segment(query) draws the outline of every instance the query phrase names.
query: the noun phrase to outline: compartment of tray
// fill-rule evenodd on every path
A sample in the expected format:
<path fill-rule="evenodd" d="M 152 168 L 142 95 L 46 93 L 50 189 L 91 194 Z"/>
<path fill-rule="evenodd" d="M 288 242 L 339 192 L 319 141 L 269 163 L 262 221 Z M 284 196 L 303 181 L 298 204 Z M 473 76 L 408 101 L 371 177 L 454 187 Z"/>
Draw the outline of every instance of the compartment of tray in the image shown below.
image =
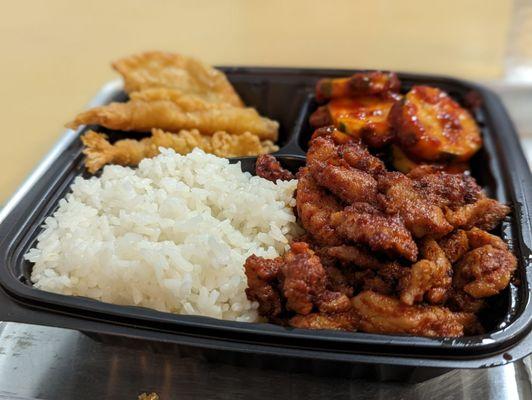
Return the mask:
<path fill-rule="evenodd" d="M 111 305 L 88 299 L 63 296 L 37 290 L 29 285 L 23 275 L 22 255 L 33 243 L 41 222 L 53 209 L 73 178 L 82 173 L 81 142 L 69 133 L 61 147 L 37 171 L 26 186 L 5 206 L 0 227 L 0 253 L 3 266 L 0 271 L 0 317 L 8 320 L 67 327 L 102 334 L 124 335 L 146 340 L 169 342 L 197 347 L 231 351 L 258 358 L 262 354 L 303 359 L 318 363 L 323 360 L 351 363 L 355 369 L 366 369 L 370 364 L 385 369 L 389 367 L 400 376 L 399 369 L 408 367 L 439 368 L 474 368 L 505 363 L 530 353 L 530 321 L 531 313 L 529 287 L 532 279 L 529 266 L 530 262 L 531 233 L 528 204 L 532 204 L 531 177 L 511 124 L 499 101 L 489 92 L 471 85 L 471 89 L 477 90 L 486 104 L 486 125 L 490 126 L 491 144 L 487 150 L 491 170 L 495 166 L 501 170 L 494 171 L 494 180 L 504 182 L 503 187 L 498 189 L 497 197 L 510 200 L 515 206 L 515 217 L 503 232 L 511 241 L 519 257 L 518 284 L 514 287 L 516 303 L 511 304 L 505 328 L 489 334 L 475 337 L 446 339 L 344 332 L 312 331 L 285 328 L 269 324 L 250 324 L 216 320 L 205 317 L 179 316 L 136 307 Z M 290 83 L 303 93 L 311 93 L 316 80 L 324 76 L 338 76 L 350 74 L 355 71 L 249 68 L 227 68 L 228 74 L 233 82 L 250 81 L 245 75 L 252 75 L 257 79 L 274 80 L 284 85 Z M 436 81 L 456 86 L 458 81 L 439 78 L 408 75 L 411 81 L 419 83 Z M 108 90 L 98 98 L 99 104 L 105 104 L 120 92 L 114 88 L 112 93 Z M 468 91 L 470 86 L 463 84 Z"/>

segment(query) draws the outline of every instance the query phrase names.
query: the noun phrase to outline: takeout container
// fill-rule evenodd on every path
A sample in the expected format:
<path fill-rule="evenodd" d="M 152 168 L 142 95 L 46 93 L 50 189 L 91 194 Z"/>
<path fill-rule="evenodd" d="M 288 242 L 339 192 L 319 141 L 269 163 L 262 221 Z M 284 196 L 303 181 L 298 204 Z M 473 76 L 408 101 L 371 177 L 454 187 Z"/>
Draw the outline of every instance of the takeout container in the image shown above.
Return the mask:
<path fill-rule="evenodd" d="M 500 365 L 520 359 L 532 352 L 532 308 L 530 294 L 532 279 L 532 237 L 530 215 L 532 204 L 532 178 L 512 124 L 496 95 L 483 87 L 456 79 L 400 73 L 403 92 L 416 83 L 440 87 L 471 110 L 483 133 L 485 147 L 472 159 L 472 173 L 489 195 L 512 206 L 512 213 L 503 223 L 499 232 L 518 258 L 518 268 L 508 289 L 491 299 L 489 311 L 481 316 L 488 329 L 486 334 L 460 338 L 429 338 L 356 332 L 316 331 L 281 327 L 272 324 L 231 322 L 204 317 L 176 315 L 139 307 L 112 305 L 85 298 L 60 295 L 37 290 L 30 283 L 31 264 L 23 260 L 23 255 L 34 245 L 44 219 L 52 213 L 76 176 L 85 174 L 79 132 L 68 131 L 0 213 L 0 320 L 38 324 L 76 329 L 109 340 L 135 343 L 135 347 L 160 348 L 221 361 L 308 372 L 385 380 L 424 380 L 455 368 L 476 368 Z M 256 107 L 260 113 L 280 122 L 280 131 L 278 159 L 288 168 L 294 170 L 304 164 L 305 148 L 312 132 L 307 119 L 317 106 L 313 94 L 314 84 L 320 77 L 349 75 L 357 71 L 349 70 L 298 69 L 228 67 L 223 69 L 247 105 Z M 90 105 L 94 106 L 127 99 L 118 81 L 104 87 Z M 243 169 L 254 173 L 254 157 L 240 159 Z M 112 131 L 112 140 L 140 135 Z"/>

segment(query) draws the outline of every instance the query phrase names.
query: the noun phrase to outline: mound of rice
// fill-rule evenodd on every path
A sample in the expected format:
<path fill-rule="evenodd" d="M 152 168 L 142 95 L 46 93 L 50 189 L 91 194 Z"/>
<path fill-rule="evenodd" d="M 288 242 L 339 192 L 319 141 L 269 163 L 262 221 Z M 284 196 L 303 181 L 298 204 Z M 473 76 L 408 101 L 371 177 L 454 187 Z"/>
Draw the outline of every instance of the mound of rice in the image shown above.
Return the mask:
<path fill-rule="evenodd" d="M 70 194 L 60 201 L 57 211 L 45 220 L 44 231 L 39 235 L 37 245 L 24 256 L 34 264 L 31 278 L 36 288 L 62 294 L 84 296 L 111 303 L 144 306 L 168 312 L 243 321 L 257 321 L 257 304 L 247 300 L 245 293 L 247 282 L 243 267 L 246 258 L 252 254 L 272 258 L 287 251 L 289 240 L 298 230 L 292 208 L 296 204 L 293 195 L 297 181 L 275 183 L 242 172 L 240 166 L 197 149 L 184 157 L 168 149 L 163 149 L 157 158 L 143 160 L 137 169 L 106 165 L 101 177 L 88 179 L 78 177 L 72 185 Z"/>

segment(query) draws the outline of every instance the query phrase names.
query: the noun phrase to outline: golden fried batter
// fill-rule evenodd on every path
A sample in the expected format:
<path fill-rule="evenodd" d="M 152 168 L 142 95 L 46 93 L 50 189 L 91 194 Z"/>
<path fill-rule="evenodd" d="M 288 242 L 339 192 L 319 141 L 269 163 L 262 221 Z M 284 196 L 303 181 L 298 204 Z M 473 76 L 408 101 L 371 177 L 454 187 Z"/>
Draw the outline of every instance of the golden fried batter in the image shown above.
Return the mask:
<path fill-rule="evenodd" d="M 342 210 L 342 207 L 335 197 L 325 191 L 318 186 L 312 177 L 308 168 L 303 168 L 299 170 L 298 178 L 298 182 L 296 194 L 297 208 L 299 218 L 302 225 L 312 237 L 323 245 L 334 245 L 341 244 L 342 240 L 337 234 L 330 221 L 332 213 Z"/>
<path fill-rule="evenodd" d="M 242 107 L 243 103 L 223 73 L 195 59 L 178 54 L 163 52 L 153 51 L 138 54 L 123 58 L 112 63 L 113 68 L 122 75 L 126 92 L 130 93 L 151 88 L 158 88 L 177 89 L 183 92 L 200 96 L 210 102 L 221 102 L 230 104 L 237 107 Z"/>
<path fill-rule="evenodd" d="M 493 230 L 510 211 L 510 208 L 494 199 L 486 198 L 481 198 L 474 203 L 465 205 L 454 210 L 450 208 L 446 208 L 445 216 L 449 223 L 456 228 L 469 229 L 476 227 L 488 231 Z"/>
<path fill-rule="evenodd" d="M 333 330 L 356 331 L 359 319 L 355 312 L 350 311 L 350 312 L 337 313 L 331 314 L 320 312 L 313 313 L 305 315 L 296 315 L 289 320 L 289 325 L 293 327 L 307 329 L 326 329 Z"/>
<path fill-rule="evenodd" d="M 499 237 L 491 234 L 478 228 L 473 228 L 466 232 L 467 237 L 469 244 L 470 248 L 476 248 L 481 247 L 485 245 L 490 245 L 498 249 L 507 250 L 508 248 L 507 244 Z"/>
<path fill-rule="evenodd" d="M 178 95 L 166 97 L 168 90 L 161 93 L 161 89 L 154 89 L 152 93 L 157 99 L 147 99 L 142 95 L 138 97 L 132 96 L 131 100 L 125 103 L 112 103 L 108 105 L 97 107 L 81 113 L 67 126 L 74 129 L 81 125 L 87 125 L 94 124 L 117 130 L 144 132 L 157 128 L 172 132 L 195 129 L 205 135 L 212 135 L 220 130 L 236 135 L 243 134 L 249 132 L 256 135 L 262 140 L 277 140 L 278 132 L 278 123 L 260 116 L 254 108 L 243 108 L 230 106 L 210 105 L 196 98 L 191 100 L 190 96 L 182 96 Z"/>
<path fill-rule="evenodd" d="M 398 92 L 400 88 L 400 82 L 396 74 L 391 72 L 370 71 L 372 72 L 362 72 L 353 74 L 351 77 L 343 78 L 327 78 L 319 80 L 316 85 L 316 99 L 319 101 L 330 99 L 348 97 L 371 96 L 377 95 L 385 97 L 392 93 Z"/>
<path fill-rule="evenodd" d="M 412 265 L 409 274 L 405 275 L 400 284 L 402 288 L 400 298 L 402 302 L 409 305 L 425 300 L 432 304 L 440 304 L 446 301 L 447 295 L 447 291 L 450 289 L 452 281 L 452 266 L 443 251 L 433 239 L 425 239 L 420 248 L 423 259 Z"/>
<path fill-rule="evenodd" d="M 455 273 L 454 282 L 455 286 L 463 290 L 467 293 L 475 298 L 482 298 L 495 295 L 508 286 L 512 275 L 517 266 L 517 261 L 515 257 L 506 247 L 502 248 L 487 244 L 472 250 L 465 254 L 455 267 Z M 497 246 L 501 245 L 498 241 Z"/>
<path fill-rule="evenodd" d="M 231 135 L 225 132 L 217 132 L 211 136 L 203 136 L 196 130 L 187 131 L 183 130 L 177 133 L 165 132 L 159 129 L 153 129 L 151 136 L 140 140 L 126 139 L 120 140 L 112 144 L 107 141 L 104 135 L 91 131 L 84 134 L 81 139 L 85 147 L 83 151 L 86 156 L 85 164 L 88 171 L 94 173 L 108 163 L 126 166 L 134 166 L 138 164 L 145 158 L 152 158 L 159 154 L 159 147 L 170 148 L 181 154 L 186 154 L 197 147 L 207 152 L 222 157 L 230 157 L 247 156 L 268 153 L 279 149 L 270 141 L 261 142 L 258 137 L 248 132 L 241 135 Z"/>
<path fill-rule="evenodd" d="M 405 97 L 403 101 L 395 104 L 390 113 L 390 121 L 396 132 L 400 146 L 406 153 L 420 160 L 435 161 L 441 160 L 454 161 L 467 161 L 481 147 L 482 143 L 479 128 L 471 115 L 443 91 L 437 88 L 426 86 L 414 86 Z"/>
<path fill-rule="evenodd" d="M 317 183 L 337 196 L 346 203 L 363 202 L 376 203 L 378 194 L 377 187 L 377 181 L 368 173 L 352 168 L 347 165 L 328 165 L 323 162 L 307 162 L 313 177 Z"/>
<path fill-rule="evenodd" d="M 381 262 L 367 251 L 355 246 L 349 245 L 341 245 L 324 248 L 324 252 L 329 256 L 347 265 L 354 265 L 361 268 L 368 269 L 377 269 L 381 268 L 382 264 Z"/>
<path fill-rule="evenodd" d="M 440 239 L 438 243 L 451 263 L 454 263 L 460 259 L 469 249 L 469 243 L 468 236 L 464 230 L 459 229 L 454 231 L 448 235 Z"/>
<path fill-rule="evenodd" d="M 345 208 L 343 211 L 335 212 L 331 217 L 331 223 L 336 229 L 337 233 L 346 239 L 355 243 L 363 244 L 369 246 L 372 251 L 378 251 L 383 252 L 391 256 L 401 256 L 411 261 L 415 261 L 417 258 L 418 249 L 409 231 L 407 230 L 400 217 L 396 215 L 388 215 L 380 211 L 374 207 L 366 203 L 355 203 Z"/>
<path fill-rule="evenodd" d="M 435 306 L 407 305 L 395 298 L 370 291 L 363 291 L 352 299 L 353 307 L 360 317 L 360 329 L 366 332 L 374 333 L 407 334 L 434 337 L 454 337 L 463 336 L 465 326 L 475 323 L 476 319 L 473 314 L 465 313 L 454 313 L 443 307 Z"/>
<path fill-rule="evenodd" d="M 343 160 L 352 167 L 370 174 L 374 177 L 386 172 L 384 164 L 380 159 L 370 154 L 367 149 L 354 142 L 348 142 L 350 143 L 345 143 L 339 146 L 338 153 Z"/>

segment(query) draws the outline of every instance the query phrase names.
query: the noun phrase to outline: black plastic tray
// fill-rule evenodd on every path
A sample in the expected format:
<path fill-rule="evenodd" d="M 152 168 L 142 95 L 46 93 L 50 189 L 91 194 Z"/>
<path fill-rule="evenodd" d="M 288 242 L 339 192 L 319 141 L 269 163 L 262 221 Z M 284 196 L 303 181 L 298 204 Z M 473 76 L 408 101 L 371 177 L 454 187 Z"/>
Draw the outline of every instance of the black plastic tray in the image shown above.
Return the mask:
<path fill-rule="evenodd" d="M 471 110 L 483 132 L 484 146 L 471 163 L 473 174 L 490 195 L 512 206 L 512 213 L 503 223 L 500 233 L 518 257 L 518 269 L 509 288 L 491 300 L 491 313 L 486 319 L 490 331 L 484 335 L 460 338 L 427 338 L 406 336 L 292 329 L 269 324 L 254 324 L 223 321 L 205 317 L 175 315 L 138 307 L 112 305 L 85 298 L 59 295 L 38 290 L 32 287 L 29 280 L 31 265 L 23 260 L 23 255 L 34 244 L 44 219 L 52 213 L 76 176 L 84 174 L 82 148 L 78 133 L 69 131 L 0 213 L 0 319 L 70 328 L 92 333 L 117 335 L 220 351 L 218 358 L 227 358 L 229 353 L 243 355 L 243 363 L 271 359 L 274 365 L 293 365 L 285 360 L 320 374 L 337 370 L 329 364 L 341 365 L 350 377 L 370 376 L 375 379 L 418 380 L 437 375 L 451 368 L 474 368 L 500 365 L 529 355 L 532 348 L 530 287 L 532 282 L 531 255 L 532 240 L 530 216 L 532 201 L 532 178 L 512 124 L 496 95 L 477 85 L 449 78 L 400 74 L 404 90 L 415 84 L 426 84 L 441 87 L 466 106 L 469 99 L 476 98 L 475 105 Z M 289 168 L 295 169 L 304 163 L 304 149 L 312 131 L 308 125 L 308 116 L 317 107 L 313 95 L 314 84 L 320 77 L 349 75 L 356 71 L 265 68 L 231 68 L 223 68 L 246 104 L 256 107 L 263 114 L 280 121 L 279 159 Z M 91 106 L 126 99 L 119 83 L 112 83 L 102 90 Z M 253 172 L 254 158 L 241 159 L 244 169 Z M 127 137 L 131 134 L 115 132 L 113 138 Z"/>

